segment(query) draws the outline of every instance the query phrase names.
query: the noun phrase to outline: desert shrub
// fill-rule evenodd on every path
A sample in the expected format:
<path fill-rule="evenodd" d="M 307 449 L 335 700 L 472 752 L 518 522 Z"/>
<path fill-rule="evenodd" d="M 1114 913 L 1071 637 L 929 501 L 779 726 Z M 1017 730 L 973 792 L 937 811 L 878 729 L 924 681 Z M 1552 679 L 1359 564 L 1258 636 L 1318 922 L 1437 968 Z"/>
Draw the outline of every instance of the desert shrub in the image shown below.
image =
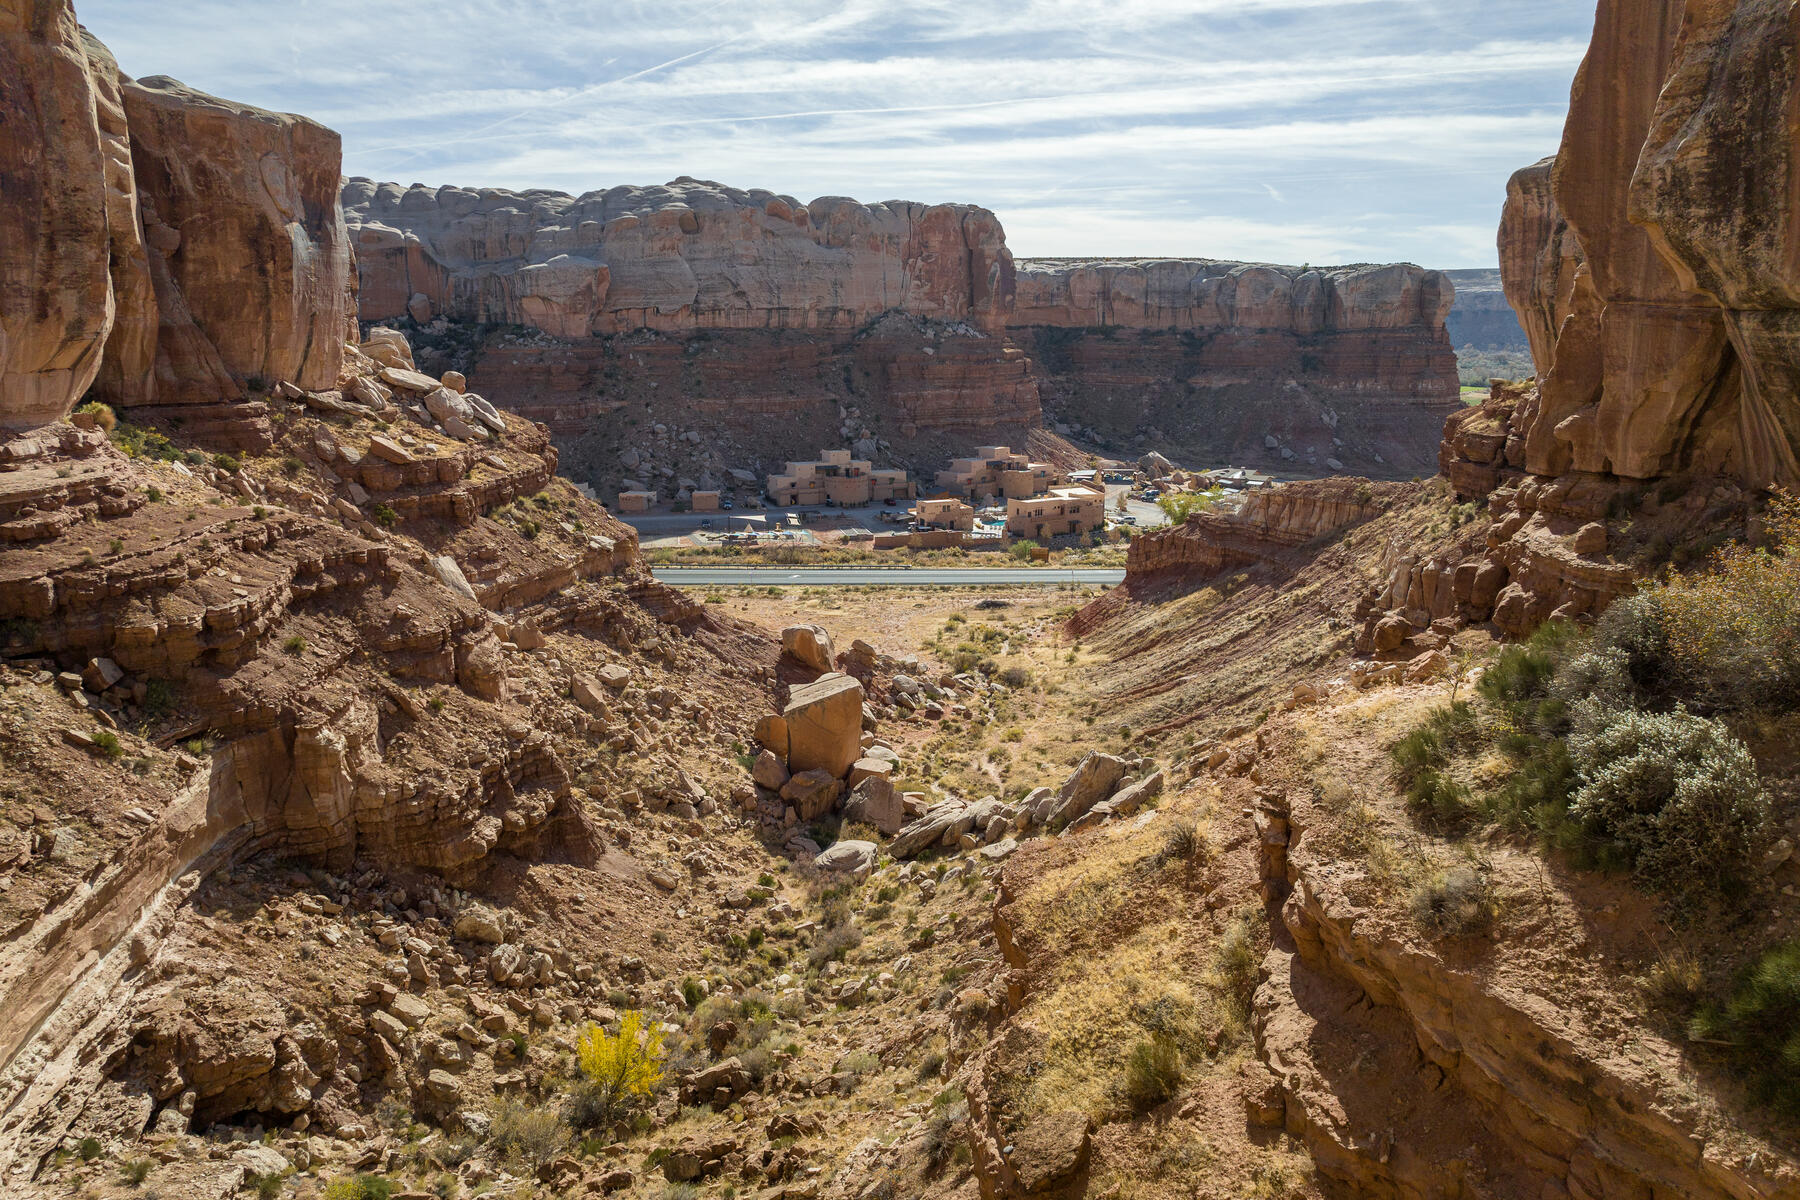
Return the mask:
<path fill-rule="evenodd" d="M 1428 767 L 1416 774 L 1406 792 L 1407 809 L 1426 825 L 1442 833 L 1464 826 L 1476 810 L 1468 787 L 1436 769 Z"/>
<path fill-rule="evenodd" d="M 1716 551 L 1705 570 L 1672 578 L 1647 593 L 1656 606 L 1666 641 L 1666 657 L 1678 686 L 1689 689 L 1682 698 L 1706 710 L 1791 709 L 1800 705 L 1800 499 L 1784 493 L 1775 498 L 1765 519 L 1771 544 L 1766 550 L 1734 543 Z"/>
<path fill-rule="evenodd" d="M 375 523 L 385 528 L 391 528 L 398 522 L 398 513 L 390 506 L 384 503 L 379 503 L 372 509 L 372 517 Z"/>
<path fill-rule="evenodd" d="M 77 1146 L 76 1155 L 84 1162 L 90 1162 L 102 1155 L 103 1149 L 102 1143 L 96 1138 L 90 1136 L 82 1138 Z"/>
<path fill-rule="evenodd" d="M 528 1104 L 519 1100 L 509 1099 L 501 1102 L 493 1112 L 490 1145 L 500 1154 L 534 1170 L 555 1158 L 569 1142 L 569 1129 L 557 1109 Z"/>
<path fill-rule="evenodd" d="M 1593 835 L 1616 844 L 1645 886 L 1679 897 L 1740 886 L 1764 845 L 1770 807 L 1749 751 L 1718 722 L 1679 709 L 1669 714 L 1618 711 L 1591 732 L 1577 732 L 1569 738 L 1570 755 L 1581 780 L 1569 812 Z"/>
<path fill-rule="evenodd" d="M 1172 863 L 1187 865 L 1203 864 L 1210 855 L 1210 845 L 1197 824 L 1191 821 L 1178 821 L 1165 834 L 1161 846 L 1154 857 L 1155 865 L 1160 866 Z"/>
<path fill-rule="evenodd" d="M 378 1176 L 363 1174 L 338 1178 L 327 1186 L 324 1192 L 324 1200 L 389 1200 L 395 1190 L 392 1182 Z"/>
<path fill-rule="evenodd" d="M 1237 917 L 1229 923 L 1216 951 L 1214 968 L 1226 1001 L 1236 1017 L 1247 1022 L 1251 1009 L 1252 998 L 1259 979 L 1261 952 L 1257 944 L 1257 938 L 1248 921 Z"/>
<path fill-rule="evenodd" d="M 155 1161 L 148 1159 L 133 1159 L 120 1165 L 119 1174 L 122 1182 L 133 1187 L 141 1186 L 155 1166 Z"/>
<path fill-rule="evenodd" d="M 283 1171 L 273 1171 L 263 1174 L 248 1174 L 244 1183 L 253 1190 L 259 1200 L 275 1200 L 282 1192 L 287 1173 Z"/>
<path fill-rule="evenodd" d="M 812 968 L 817 969 L 832 961 L 842 961 L 850 950 L 860 945 L 863 939 L 861 931 L 854 926 L 847 924 L 825 929 L 808 953 L 808 962 Z"/>
<path fill-rule="evenodd" d="M 1017 561 L 1024 562 L 1030 560 L 1034 551 L 1040 548 L 1036 542 L 1029 539 L 1022 539 L 1013 543 L 1008 549 L 1009 556 Z"/>
<path fill-rule="evenodd" d="M 1016 689 L 1028 686 L 1032 680 L 1031 672 L 1026 668 L 1014 666 L 1001 670 L 996 677 L 999 682 L 1009 688 Z M 1009 736 L 1006 740 L 1013 741 L 1021 740 Z"/>
<path fill-rule="evenodd" d="M 306 639 L 302 635 L 294 634 L 285 639 L 282 644 L 282 651 L 289 656 L 296 656 L 303 653 L 307 647 Z"/>
<path fill-rule="evenodd" d="M 665 1055 L 662 1032 L 641 1010 L 629 1010 L 621 1017 L 619 1034 L 609 1034 L 600 1026 L 590 1023 L 577 1040 L 577 1060 L 584 1082 L 575 1090 L 586 1093 L 580 1101 L 582 1119 L 591 1123 L 576 1126 L 585 1129 L 609 1125 L 622 1117 L 629 1108 L 651 1095 L 662 1080 Z"/>
<path fill-rule="evenodd" d="M 1444 767 L 1449 762 L 1454 750 L 1473 741 L 1478 734 L 1472 705 L 1465 701 L 1458 701 L 1446 707 L 1434 710 L 1421 725 L 1410 732 L 1392 746 L 1389 753 L 1397 782 L 1408 791 L 1426 773 Z"/>
<path fill-rule="evenodd" d="M 1486 879 L 1472 866 L 1460 865 L 1435 875 L 1414 890 L 1411 900 L 1411 911 L 1418 924 L 1429 933 L 1449 937 L 1465 936 L 1485 931 L 1492 923 L 1494 909 Z"/>
<path fill-rule="evenodd" d="M 1691 1022 L 1690 1032 L 1694 1037 L 1727 1044 L 1729 1055 L 1744 1073 L 1757 1097 L 1788 1115 L 1800 1115 L 1800 942 L 1788 942 L 1766 952 L 1740 975 L 1731 994 L 1723 1003 L 1703 1006 Z"/>
<path fill-rule="evenodd" d="M 116 414 L 111 407 L 100 401 L 89 401 L 77 407 L 75 412 L 93 416 L 99 429 L 109 434 L 116 428 L 118 423 Z"/>
<path fill-rule="evenodd" d="M 103 756 L 109 759 L 118 759 L 123 753 L 123 745 L 116 734 L 108 730 L 100 730 L 93 735 L 93 743 Z"/>
<path fill-rule="evenodd" d="M 1550 699 L 1550 686 L 1565 651 L 1580 634 L 1576 627 L 1564 621 L 1550 621 L 1541 626 L 1524 642 L 1504 647 L 1491 665 L 1487 668 L 1477 686 L 1481 695 L 1497 705 Z"/>
<path fill-rule="evenodd" d="M 1119 1084 L 1119 1095 L 1134 1113 L 1146 1113 L 1171 1099 L 1179 1091 L 1183 1078 L 1181 1054 L 1175 1038 L 1167 1033 L 1159 1033 L 1138 1042 L 1128 1055 Z"/>
<path fill-rule="evenodd" d="M 963 1140 L 961 1127 L 967 1118 L 967 1109 L 962 1103 L 956 1102 L 940 1107 L 936 1107 L 926 1122 L 922 1138 L 921 1147 L 928 1175 L 937 1175 L 949 1164 Z"/>
<path fill-rule="evenodd" d="M 685 1006 L 691 1011 L 697 1008 L 705 997 L 706 993 L 700 981 L 692 976 L 684 976 L 680 984 L 680 988 Z"/>

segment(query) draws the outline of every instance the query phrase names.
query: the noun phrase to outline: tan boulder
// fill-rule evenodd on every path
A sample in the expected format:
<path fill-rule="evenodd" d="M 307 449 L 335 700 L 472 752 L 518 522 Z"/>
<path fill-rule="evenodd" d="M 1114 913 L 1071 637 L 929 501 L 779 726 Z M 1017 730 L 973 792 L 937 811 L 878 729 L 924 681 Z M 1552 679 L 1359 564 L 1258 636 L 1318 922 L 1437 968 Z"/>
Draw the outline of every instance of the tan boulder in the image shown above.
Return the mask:
<path fill-rule="evenodd" d="M 811 769 L 794 774 L 780 790 L 781 795 L 795 810 L 801 821 L 811 821 L 829 812 L 843 790 L 843 781 L 824 769 Z"/>
<path fill-rule="evenodd" d="M 758 744 L 771 751 L 785 763 L 788 757 L 789 743 L 787 724 L 785 718 L 779 714 L 767 714 L 759 719 L 755 728 L 754 737 Z"/>
<path fill-rule="evenodd" d="M 856 760 L 852 765 L 846 782 L 850 788 L 854 788 L 866 779 L 877 777 L 885 779 L 891 778 L 895 765 L 892 760 L 876 757 L 867 757 Z"/>
<path fill-rule="evenodd" d="M 463 373 L 456 371 L 447 371 L 441 377 L 440 381 L 442 386 L 460 395 L 466 392 L 466 378 Z"/>
<path fill-rule="evenodd" d="M 417 370 L 390 366 L 382 369 L 380 373 L 382 380 L 394 388 L 417 395 L 424 396 L 436 391 L 441 387 L 439 381 Z"/>
<path fill-rule="evenodd" d="M 833 670 L 834 653 L 830 634 L 818 625 L 794 625 L 783 629 L 781 635 L 783 652 L 802 664 L 816 671 L 828 672 Z"/>
<path fill-rule="evenodd" d="M 822 768 L 836 778 L 843 777 L 860 756 L 861 712 L 864 694 L 861 684 L 849 676 L 829 674 L 814 682 L 793 690 L 783 715 L 787 728 L 789 741 L 788 768 L 795 772 Z"/>
<path fill-rule="evenodd" d="M 789 772 L 773 751 L 765 749 L 756 759 L 752 768 L 752 778 L 759 785 L 773 791 L 781 791 L 789 781 Z"/>

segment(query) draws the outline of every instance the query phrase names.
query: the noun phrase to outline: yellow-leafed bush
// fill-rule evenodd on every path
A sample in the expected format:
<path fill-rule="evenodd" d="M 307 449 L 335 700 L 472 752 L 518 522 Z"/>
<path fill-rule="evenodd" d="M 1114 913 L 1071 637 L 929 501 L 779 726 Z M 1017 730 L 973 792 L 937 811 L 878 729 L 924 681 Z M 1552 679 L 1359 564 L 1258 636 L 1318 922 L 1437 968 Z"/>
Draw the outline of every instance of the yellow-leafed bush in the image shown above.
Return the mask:
<path fill-rule="evenodd" d="M 641 1010 L 629 1010 L 622 1016 L 618 1034 L 609 1034 L 598 1025 L 590 1023 L 577 1040 L 577 1061 L 585 1081 L 573 1107 L 579 1111 L 571 1117 L 578 1128 L 603 1127 L 616 1121 L 634 1101 L 651 1095 L 663 1078 L 664 1034 Z"/>

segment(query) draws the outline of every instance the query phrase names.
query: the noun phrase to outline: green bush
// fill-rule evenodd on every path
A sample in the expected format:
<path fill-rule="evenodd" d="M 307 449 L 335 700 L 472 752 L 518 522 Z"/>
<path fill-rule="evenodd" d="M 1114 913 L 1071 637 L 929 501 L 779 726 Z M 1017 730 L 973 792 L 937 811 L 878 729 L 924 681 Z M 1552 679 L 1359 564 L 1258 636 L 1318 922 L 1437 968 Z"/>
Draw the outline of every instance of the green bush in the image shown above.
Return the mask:
<path fill-rule="evenodd" d="M 1615 843 L 1645 885 L 1677 897 L 1691 897 L 1711 889 L 1732 890 L 1742 884 L 1764 848 L 1770 815 L 1768 802 L 1749 751 L 1722 724 L 1681 710 L 1661 715 L 1626 709 L 1614 712 L 1590 732 L 1579 731 L 1569 737 L 1570 756 L 1581 781 L 1569 811 L 1591 834 Z"/>
<path fill-rule="evenodd" d="M 1132 1111 L 1139 1114 L 1146 1113 L 1172 1099 L 1179 1090 L 1183 1080 L 1183 1073 L 1180 1050 L 1174 1037 L 1166 1033 L 1160 1033 L 1137 1043 L 1128 1056 L 1120 1086 L 1120 1094 Z"/>
<path fill-rule="evenodd" d="M 324 1200 L 389 1200 L 395 1190 L 392 1182 L 379 1176 L 361 1174 L 335 1179 L 324 1191 Z"/>
<path fill-rule="evenodd" d="M 391 528 L 398 522 L 398 514 L 392 507 L 384 503 L 378 503 L 372 511 L 373 521 L 384 528 Z"/>
<path fill-rule="evenodd" d="M 560 1112 L 554 1108 L 530 1105 L 518 1100 L 505 1100 L 492 1113 L 490 1144 L 502 1156 L 535 1169 L 548 1163 L 563 1151 L 569 1140 L 569 1130 Z"/>
<path fill-rule="evenodd" d="M 1740 976 L 1730 997 L 1722 1004 L 1704 1005 L 1691 1022 L 1690 1032 L 1694 1037 L 1729 1044 L 1729 1055 L 1744 1074 L 1758 1098 L 1790 1116 L 1800 1116 L 1800 942 L 1788 942 L 1765 953 Z"/>
<path fill-rule="evenodd" d="M 1426 931 L 1440 936 L 1457 937 L 1483 932 L 1490 926 L 1494 911 L 1486 880 L 1475 868 L 1464 865 L 1438 874 L 1415 889 L 1410 904 L 1415 921 Z"/>

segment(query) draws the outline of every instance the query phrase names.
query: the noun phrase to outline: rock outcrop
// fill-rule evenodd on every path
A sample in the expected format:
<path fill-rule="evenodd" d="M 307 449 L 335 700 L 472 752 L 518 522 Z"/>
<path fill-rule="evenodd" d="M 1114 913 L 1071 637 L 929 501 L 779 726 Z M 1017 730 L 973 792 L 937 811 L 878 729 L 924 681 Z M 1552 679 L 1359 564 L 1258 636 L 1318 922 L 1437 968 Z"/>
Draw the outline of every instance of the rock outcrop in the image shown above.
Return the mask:
<path fill-rule="evenodd" d="M 1448 270 L 1444 272 L 1455 288 L 1455 299 L 1445 323 L 1452 345 L 1460 350 L 1468 345 L 1480 350 L 1529 352 L 1529 344 L 1519 319 L 1506 294 L 1500 272 L 1495 268 Z"/>
<path fill-rule="evenodd" d="M 891 309 L 996 330 L 1012 294 L 1014 268 L 998 222 L 988 211 L 967 205 L 863 204 L 838 196 L 808 202 L 758 189 L 748 191 L 684 177 L 660 187 L 618 187 L 573 197 L 560 193 L 413 187 L 354 178 L 342 191 L 362 281 L 360 305 L 363 320 L 401 319 L 422 295 L 426 312 L 477 322 L 531 325 L 561 339 L 645 328 L 682 333 L 698 329 L 851 329 Z"/>
<path fill-rule="evenodd" d="M 1127 567 L 1129 576 L 1142 578 L 1172 571 L 1205 577 L 1232 568 L 1270 561 L 1295 548 L 1378 515 L 1384 509 L 1374 484 L 1362 480 L 1324 480 L 1250 493 L 1236 511 L 1192 513 L 1183 524 L 1134 538 L 1128 548 Z"/>
<path fill-rule="evenodd" d="M 160 76 L 135 82 L 121 74 L 110 54 L 78 27 L 67 0 L 9 0 L 0 25 L 0 50 L 7 62 L 7 142 L 0 170 L 7 182 L 5 242 L 32 251 L 8 256 L 0 281 L 0 425 L 24 429 L 63 418 L 85 394 L 118 406 L 213 423 L 242 445 L 267 444 L 268 426 L 258 405 L 233 405 L 281 381 L 312 389 L 333 387 L 354 317 L 347 239 L 335 200 L 340 153 L 338 135 L 311 121 L 219 100 Z"/>
<path fill-rule="evenodd" d="M 1435 446 L 1435 424 L 1453 408 L 1459 389 L 1456 361 L 1445 326 L 1455 290 L 1445 274 L 1404 264 L 1316 269 L 1213 261 L 1022 260 L 1018 265 L 1017 301 L 1010 319 L 1015 337 L 1032 353 L 1052 426 L 1089 429 L 1110 445 L 1158 446 L 1189 460 L 1281 461 L 1287 469 L 1310 467 L 1324 474 L 1331 459 L 1372 475 L 1416 470 Z"/>
<path fill-rule="evenodd" d="M 1540 476 L 1585 472 L 1642 481 L 1682 473 L 1717 473 L 1757 487 L 1800 481 L 1800 353 L 1792 330 L 1800 326 L 1800 276 L 1789 215 L 1799 202 L 1789 117 L 1800 83 L 1792 53 L 1792 16 L 1783 5 L 1752 0 L 1695 7 L 1670 0 L 1644 8 L 1610 1 L 1600 4 L 1592 45 L 1573 89 L 1571 111 L 1559 155 L 1514 176 L 1500 238 L 1508 291 L 1530 334 L 1543 391 L 1523 430 L 1525 469 Z"/>
<path fill-rule="evenodd" d="M 1412 565 L 1397 572 L 1391 594 L 1364 603 L 1365 646 L 1390 605 L 1406 605 L 1420 616 L 1491 620 L 1508 634 L 1522 634 L 1550 616 L 1587 617 L 1630 589 L 1634 571 L 1609 554 L 1608 518 L 1645 505 L 1646 484 L 1663 480 L 1662 501 L 1678 493 L 1693 513 L 1743 492 L 1800 483 L 1800 267 L 1789 216 L 1800 203 L 1789 114 L 1800 89 L 1791 15 L 1783 4 L 1746 0 L 1695 7 L 1670 0 L 1645 7 L 1602 0 L 1558 155 L 1518 171 L 1511 179 L 1499 234 L 1502 281 L 1530 341 L 1539 386 L 1523 393 L 1498 388 L 1488 404 L 1449 419 L 1439 463 L 1460 499 L 1487 501 L 1493 524 L 1481 560 Z"/>
<path fill-rule="evenodd" d="M 526 413 L 572 439 L 621 406 L 668 400 L 737 432 L 773 415 L 794 423 L 825 409 L 860 409 L 873 437 L 911 440 L 935 432 L 989 440 L 1020 437 L 1043 421 L 1042 392 L 1054 393 L 1057 415 L 1108 440 L 1195 426 L 1218 430 L 1218 408 L 1268 401 L 1217 453 L 1254 444 L 1298 406 L 1289 386 L 1371 411 L 1337 431 L 1333 412 L 1314 466 L 1337 450 L 1407 470 L 1421 463 L 1458 381 L 1443 322 L 1454 291 L 1443 274 L 1406 266 L 1306 270 L 1220 262 L 1041 262 L 1016 270 L 996 216 L 969 206 L 796 199 L 683 178 L 661 187 L 621 187 L 575 196 L 348 181 L 341 195 L 358 257 L 361 319 L 509 327 L 460 360 L 475 387 L 515 397 Z M 1120 426 L 1115 393 L 1154 394 L 1146 428 Z M 1131 345 L 1114 339 L 1120 327 L 1142 335 Z M 603 464 L 625 446 L 594 455 Z"/>

